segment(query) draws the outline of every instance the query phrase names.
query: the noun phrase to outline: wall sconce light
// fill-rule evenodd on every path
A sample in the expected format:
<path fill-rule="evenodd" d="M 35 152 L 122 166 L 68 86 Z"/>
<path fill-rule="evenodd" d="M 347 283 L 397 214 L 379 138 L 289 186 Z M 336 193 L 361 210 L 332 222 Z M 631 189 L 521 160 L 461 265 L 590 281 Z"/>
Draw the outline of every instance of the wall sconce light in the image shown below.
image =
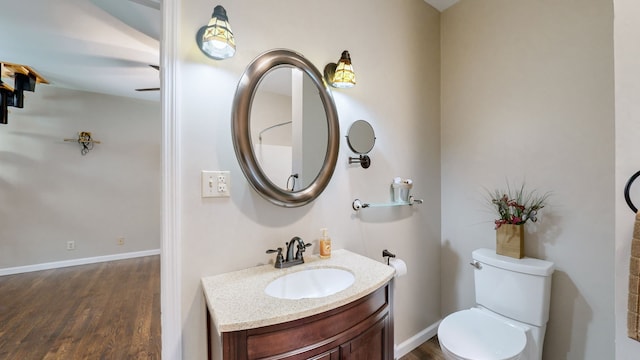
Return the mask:
<path fill-rule="evenodd" d="M 217 5 L 214 9 L 211 19 L 207 25 L 200 28 L 196 36 L 197 43 L 201 51 L 207 56 L 216 60 L 221 60 L 229 58 L 235 54 L 236 48 L 234 37 L 230 26 L 226 12 L 223 6 Z"/>
<path fill-rule="evenodd" d="M 332 86 L 338 88 L 351 88 L 356 84 L 355 73 L 354 73 L 349 52 L 347 50 L 343 51 L 340 59 L 337 64 L 335 63 L 330 63 L 325 66 L 324 71 L 324 75 L 327 82 Z"/>

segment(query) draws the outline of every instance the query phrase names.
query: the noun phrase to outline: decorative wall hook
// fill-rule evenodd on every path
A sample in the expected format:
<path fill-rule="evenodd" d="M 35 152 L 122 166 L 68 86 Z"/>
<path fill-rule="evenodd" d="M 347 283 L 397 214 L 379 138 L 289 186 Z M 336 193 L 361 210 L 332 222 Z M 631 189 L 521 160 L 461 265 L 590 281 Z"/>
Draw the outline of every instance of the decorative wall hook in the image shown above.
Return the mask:
<path fill-rule="evenodd" d="M 100 144 L 101 142 L 97 140 L 92 139 L 91 132 L 78 132 L 78 139 L 64 139 L 65 142 L 78 142 L 81 146 L 81 154 L 86 155 L 89 151 L 93 149 L 94 144 Z"/>

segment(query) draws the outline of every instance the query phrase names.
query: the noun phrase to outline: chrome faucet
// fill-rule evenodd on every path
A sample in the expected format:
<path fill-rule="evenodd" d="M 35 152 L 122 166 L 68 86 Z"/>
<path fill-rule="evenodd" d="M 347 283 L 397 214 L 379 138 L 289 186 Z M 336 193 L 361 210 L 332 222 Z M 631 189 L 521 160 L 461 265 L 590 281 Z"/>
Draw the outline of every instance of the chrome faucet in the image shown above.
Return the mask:
<path fill-rule="evenodd" d="M 313 244 L 309 243 L 305 244 L 301 238 L 296 236 L 286 243 L 287 248 L 286 253 L 286 258 L 283 257 L 282 252 L 283 248 L 278 248 L 275 250 L 271 249 L 266 251 L 266 253 L 273 253 L 277 252 L 276 259 L 274 265 L 277 268 L 285 268 L 299 264 L 305 263 L 304 262 L 303 254 L 306 248 L 311 246 Z"/>

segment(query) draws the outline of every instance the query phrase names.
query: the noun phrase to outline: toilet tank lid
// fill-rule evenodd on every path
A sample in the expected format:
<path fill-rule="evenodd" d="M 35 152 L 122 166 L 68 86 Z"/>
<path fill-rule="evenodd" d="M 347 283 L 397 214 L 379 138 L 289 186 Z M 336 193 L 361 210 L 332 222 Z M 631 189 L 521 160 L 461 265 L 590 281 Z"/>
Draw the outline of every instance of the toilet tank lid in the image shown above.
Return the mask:
<path fill-rule="evenodd" d="M 543 276 L 548 276 L 552 274 L 554 270 L 554 263 L 544 260 L 526 257 L 518 259 L 496 254 L 495 250 L 482 248 L 473 251 L 472 256 L 474 260 L 490 265 L 508 270 L 534 275 Z"/>

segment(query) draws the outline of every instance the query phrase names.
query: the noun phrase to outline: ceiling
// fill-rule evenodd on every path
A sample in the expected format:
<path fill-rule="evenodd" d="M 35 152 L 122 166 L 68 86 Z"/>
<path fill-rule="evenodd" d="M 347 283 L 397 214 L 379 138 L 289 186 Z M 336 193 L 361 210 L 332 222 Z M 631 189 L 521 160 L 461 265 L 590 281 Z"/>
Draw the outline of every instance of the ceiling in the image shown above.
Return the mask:
<path fill-rule="evenodd" d="M 426 2 L 441 12 L 458 2 L 460 0 L 425 0 Z"/>
<path fill-rule="evenodd" d="M 160 99 L 159 91 L 139 92 L 134 89 L 159 87 L 160 79 L 158 71 L 148 65 L 159 65 L 159 43 L 161 28 L 160 0 L 31 0 L 27 2 L 3 1 L 0 22 L 5 34 L 0 49 L 0 62 L 23 64 L 31 67 L 49 81 L 51 85 L 40 85 L 66 88 L 156 101 Z M 459 0 L 424 0 L 441 12 Z M 12 84 L 10 79 L 3 80 Z"/>
<path fill-rule="evenodd" d="M 160 101 L 159 91 L 137 92 L 135 88 L 154 88 L 159 86 L 160 78 L 157 70 L 148 65 L 159 65 L 159 43 L 161 23 L 160 0 L 29 0 L 28 2 L 10 1 L 3 2 L 0 14 L 0 23 L 5 35 L 0 46 L 0 62 L 18 63 L 31 67 L 49 81 L 51 85 L 37 85 L 59 87 L 142 99 Z M 3 79 L 11 85 L 11 80 Z"/>

